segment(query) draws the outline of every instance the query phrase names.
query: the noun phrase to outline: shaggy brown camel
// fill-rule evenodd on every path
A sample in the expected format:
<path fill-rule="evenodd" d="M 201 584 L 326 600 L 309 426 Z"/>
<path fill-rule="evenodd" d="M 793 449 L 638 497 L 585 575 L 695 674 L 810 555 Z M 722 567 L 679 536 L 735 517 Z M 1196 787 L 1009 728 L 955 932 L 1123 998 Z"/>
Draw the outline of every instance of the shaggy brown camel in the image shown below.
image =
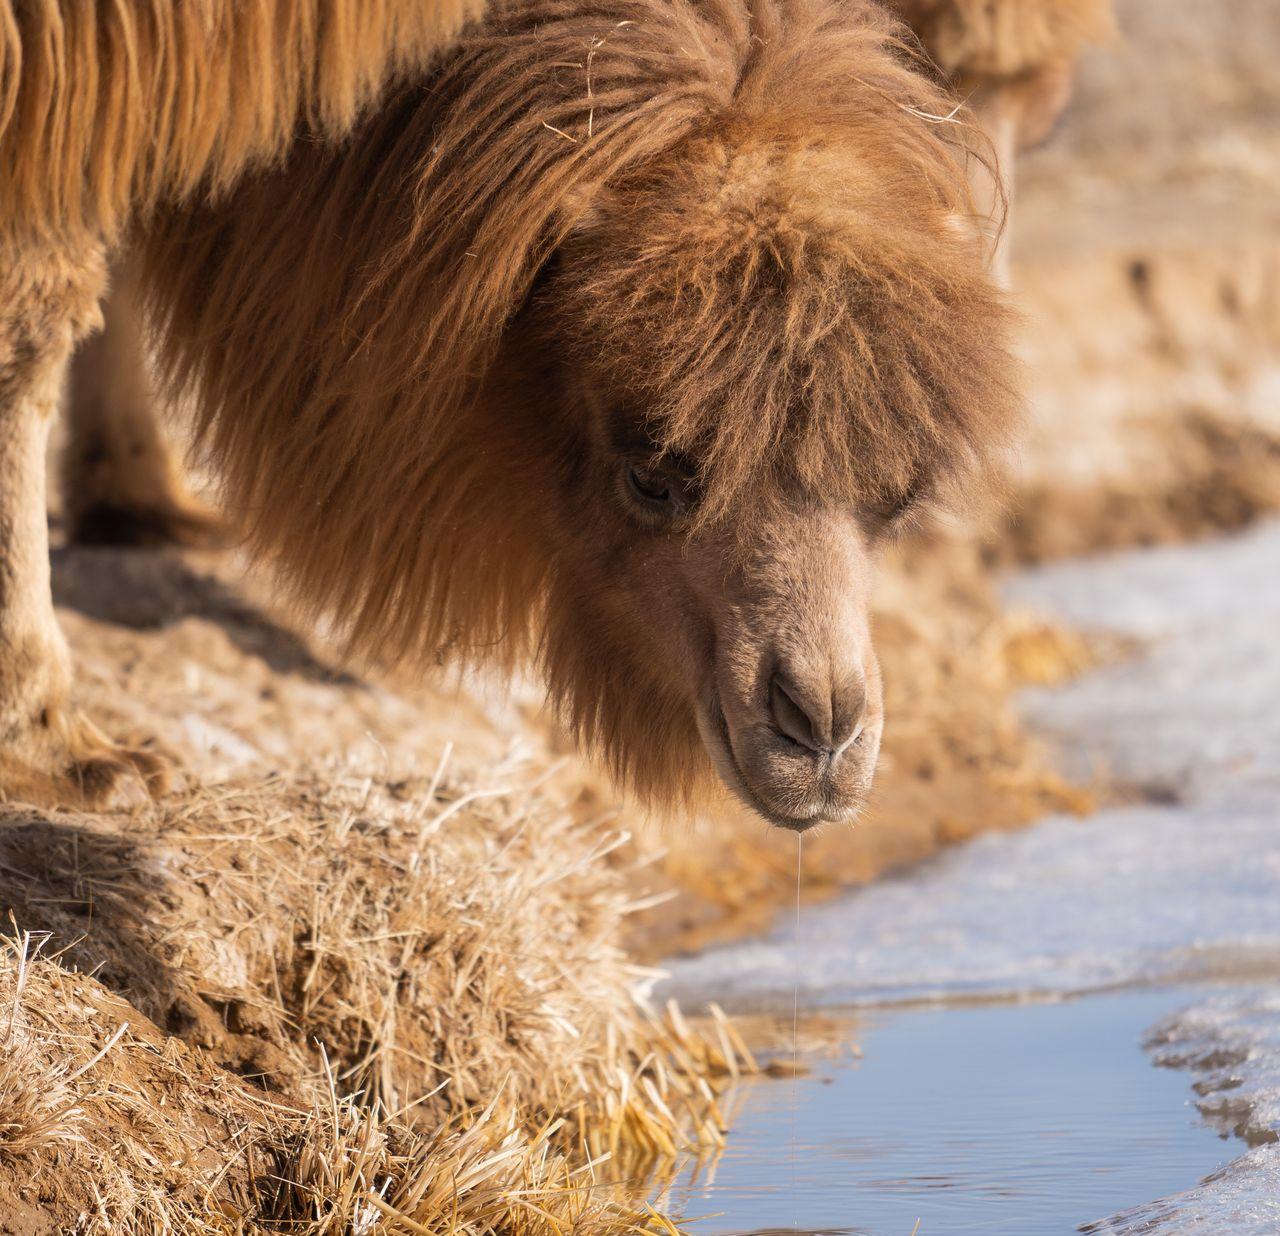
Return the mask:
<path fill-rule="evenodd" d="M 665 801 L 697 795 L 711 771 L 768 820 L 795 829 L 856 812 L 872 778 L 882 722 L 879 676 L 867 631 L 867 597 L 875 551 L 903 516 L 984 467 L 1012 419 L 1004 318 L 966 178 L 984 160 L 908 36 L 871 0 L 529 0 L 498 3 L 425 78 L 413 74 L 466 16 L 462 4 L 346 3 L 332 26 L 306 5 L 233 6 L 16 4 L 3 0 L 0 35 L 0 154 L 17 172 L 0 185 L 0 544 L 0 788 L 37 799 L 98 801 L 133 772 L 159 779 L 153 758 L 115 747 L 69 705 L 70 665 L 50 605 L 41 456 L 61 371 L 73 342 L 94 325 L 107 250 L 132 226 L 169 378 L 195 396 L 202 439 L 223 479 L 228 508 L 310 614 L 327 614 L 367 657 L 537 659 L 568 725 L 642 796 Z M 112 405 L 145 409 L 124 384 L 75 422 L 82 439 L 111 444 Z M 160 448 L 143 447 L 157 484 L 136 491 L 174 497 Z M 69 488 L 104 459 L 81 445 Z M 917 17 L 948 31 L 935 3 Z"/>
<path fill-rule="evenodd" d="M 991 229 L 993 270 L 1007 280 L 1009 223 L 1015 154 L 1045 140 L 1069 100 L 1076 61 L 1082 44 L 1105 40 L 1114 29 L 1110 0 L 886 0 L 890 7 L 909 25 L 952 91 L 966 101 L 975 122 L 990 143 L 993 159 L 973 162 L 970 173 L 977 214 Z M 62 507 L 70 540 L 83 544 L 208 546 L 224 536 L 218 519 L 189 495 L 153 412 L 137 311 L 132 303 L 131 274 L 125 266 L 116 271 L 102 329 L 77 349 L 70 371 L 68 446 L 63 462 Z"/>

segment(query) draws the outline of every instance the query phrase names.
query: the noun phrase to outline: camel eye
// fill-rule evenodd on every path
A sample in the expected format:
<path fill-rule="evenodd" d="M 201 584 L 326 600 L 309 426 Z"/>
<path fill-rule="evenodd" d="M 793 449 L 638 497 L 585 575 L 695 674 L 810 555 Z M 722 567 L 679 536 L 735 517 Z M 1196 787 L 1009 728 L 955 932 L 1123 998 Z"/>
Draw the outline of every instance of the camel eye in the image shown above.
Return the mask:
<path fill-rule="evenodd" d="M 872 511 L 870 517 L 873 534 L 879 536 L 895 535 L 914 520 L 926 504 L 927 494 L 925 485 L 915 484 L 900 494 L 886 499 Z"/>
<path fill-rule="evenodd" d="M 916 504 L 915 495 L 908 494 L 900 497 L 884 506 L 880 512 L 882 521 L 886 524 L 891 525 L 897 524 L 904 520 L 912 511 Z"/>
<path fill-rule="evenodd" d="M 667 453 L 659 456 L 629 452 L 618 461 L 616 486 L 620 498 L 642 522 L 653 528 L 664 527 L 675 523 L 695 507 L 700 497 L 699 481 L 691 461 L 677 454 Z"/>
<path fill-rule="evenodd" d="M 627 467 L 627 481 L 630 489 L 636 496 L 648 504 L 657 505 L 669 505 L 673 496 L 670 480 L 664 473 L 633 464 Z"/>

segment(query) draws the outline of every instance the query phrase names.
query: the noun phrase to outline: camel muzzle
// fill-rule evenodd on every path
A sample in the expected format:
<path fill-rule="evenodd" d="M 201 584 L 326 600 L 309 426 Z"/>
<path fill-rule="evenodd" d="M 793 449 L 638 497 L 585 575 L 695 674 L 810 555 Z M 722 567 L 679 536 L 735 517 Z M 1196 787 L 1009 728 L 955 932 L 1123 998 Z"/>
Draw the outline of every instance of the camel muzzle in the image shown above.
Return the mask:
<path fill-rule="evenodd" d="M 705 708 L 700 726 L 705 743 L 723 781 L 737 797 L 772 824 L 793 831 L 805 831 L 821 823 L 852 821 L 866 800 L 878 755 L 881 730 L 878 696 L 860 670 L 819 678 L 778 670 L 771 675 L 760 708 L 753 710 L 733 709 L 732 721 L 718 699 Z"/>

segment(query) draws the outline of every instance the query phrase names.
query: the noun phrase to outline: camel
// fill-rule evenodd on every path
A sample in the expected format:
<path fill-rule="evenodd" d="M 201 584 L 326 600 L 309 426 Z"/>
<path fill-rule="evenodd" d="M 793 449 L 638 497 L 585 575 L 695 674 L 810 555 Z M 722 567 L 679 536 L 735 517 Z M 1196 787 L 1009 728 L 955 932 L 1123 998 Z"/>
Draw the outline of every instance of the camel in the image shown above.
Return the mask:
<path fill-rule="evenodd" d="M 882 691 L 866 613 L 877 550 L 913 512 L 981 480 L 1017 418 L 1006 312 L 984 224 L 1000 188 L 988 149 L 906 27 L 872 0 L 495 0 L 483 17 L 462 1 L 192 6 L 124 0 L 111 8 L 0 0 L 0 156 L 13 171 L 0 186 L 0 792 L 39 801 L 99 803 L 139 776 L 158 791 L 165 773 L 152 753 L 122 750 L 72 707 L 72 671 L 50 600 L 42 455 L 59 382 L 73 344 L 95 328 L 109 254 L 128 239 L 167 381 L 195 402 L 198 432 L 248 546 L 270 562 L 306 616 L 327 617 L 355 655 L 375 661 L 537 663 L 566 726 L 643 800 L 692 803 L 718 780 L 767 821 L 794 830 L 854 816 L 867 797 L 883 725 Z M 84 364 L 113 387 L 94 403 L 78 382 L 66 483 L 74 528 L 202 536 L 203 517 L 181 493 L 134 383 L 141 348 L 130 314 L 109 313 L 105 345 Z M 940 64 L 969 0 L 905 4 Z M 1027 65 L 988 89 L 1022 94 L 1000 114 L 1029 115 Z M 1054 56 L 1089 32 L 1065 22 Z M 1002 0 L 1025 11 L 1052 0 Z"/>

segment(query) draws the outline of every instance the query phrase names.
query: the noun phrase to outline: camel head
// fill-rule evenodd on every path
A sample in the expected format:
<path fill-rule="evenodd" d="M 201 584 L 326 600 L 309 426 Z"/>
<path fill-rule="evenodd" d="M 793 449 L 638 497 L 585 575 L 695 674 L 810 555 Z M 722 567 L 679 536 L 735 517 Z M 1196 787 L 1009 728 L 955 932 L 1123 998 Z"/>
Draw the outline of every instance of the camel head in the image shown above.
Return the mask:
<path fill-rule="evenodd" d="M 1001 364 L 1002 311 L 987 284 L 971 236 L 944 203 L 930 200 L 911 162 L 875 146 L 876 132 L 825 134 L 772 116 L 728 115 L 702 128 L 579 207 L 574 227 L 538 280 L 518 333 L 538 360 L 536 377 L 526 377 L 526 430 L 558 464 L 547 479 L 548 598 L 541 652 L 555 696 L 586 738 L 614 754 L 618 771 L 643 785 L 698 782 L 699 765 L 711 766 L 734 794 L 768 821 L 793 830 L 854 817 L 870 789 L 885 719 L 869 613 L 877 554 L 911 515 L 931 505 L 1000 434 L 1009 399 Z"/>
<path fill-rule="evenodd" d="M 874 772 L 883 721 L 881 681 L 870 633 L 868 607 L 876 551 L 912 499 L 905 490 L 895 501 L 867 495 L 851 500 L 785 467 L 785 457 L 753 471 L 732 495 L 717 495 L 713 444 L 672 446 L 659 429 L 661 397 L 644 390 L 631 366 L 567 366 L 561 379 L 576 443 L 554 495 L 558 521 L 543 656 L 564 713 L 613 754 L 620 772 L 642 785 L 697 784 L 706 762 L 739 799 L 773 824 L 800 831 L 824 820 L 848 820 L 863 802 Z M 754 416 L 742 427 L 753 433 L 771 432 Z M 733 405 L 713 405 L 707 412 L 735 416 Z"/>
<path fill-rule="evenodd" d="M 407 90 L 338 155 L 302 146 L 283 171 L 159 231 L 153 259 L 175 301 L 166 318 L 180 368 L 201 387 L 206 437 L 254 525 L 251 534 L 313 610 L 337 616 L 356 646 L 376 656 L 536 661 L 567 727 L 646 800 L 672 804 L 720 781 L 765 818 L 793 830 L 854 815 L 869 791 L 885 717 L 869 613 L 877 554 L 908 515 L 981 478 L 984 460 L 1005 437 L 1012 406 L 1005 310 L 988 272 L 966 185 L 968 131 L 879 4 L 849 0 L 519 0 L 468 34 L 426 88 Z"/>

